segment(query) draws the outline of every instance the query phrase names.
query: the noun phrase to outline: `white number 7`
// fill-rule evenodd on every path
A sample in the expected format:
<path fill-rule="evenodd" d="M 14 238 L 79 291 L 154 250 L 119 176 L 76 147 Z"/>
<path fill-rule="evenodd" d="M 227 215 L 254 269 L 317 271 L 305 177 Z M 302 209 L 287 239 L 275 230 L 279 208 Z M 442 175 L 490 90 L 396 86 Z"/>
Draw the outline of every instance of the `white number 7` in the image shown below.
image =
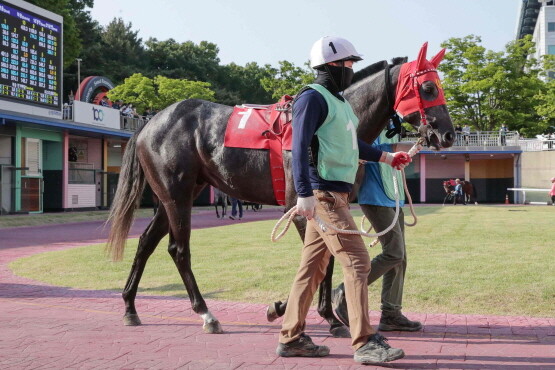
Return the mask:
<path fill-rule="evenodd" d="M 249 118 L 252 113 L 252 108 L 248 109 L 247 110 L 247 111 L 237 113 L 240 115 L 242 115 L 242 117 L 238 126 L 238 129 L 244 129 L 246 126 L 247 122 Z"/>

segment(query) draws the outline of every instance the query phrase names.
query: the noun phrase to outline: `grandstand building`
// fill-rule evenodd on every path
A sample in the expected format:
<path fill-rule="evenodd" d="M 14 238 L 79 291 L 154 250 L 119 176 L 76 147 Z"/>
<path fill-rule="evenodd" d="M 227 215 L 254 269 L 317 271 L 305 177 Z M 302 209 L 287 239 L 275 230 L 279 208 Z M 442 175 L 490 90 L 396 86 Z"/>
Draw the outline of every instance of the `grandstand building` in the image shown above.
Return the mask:
<path fill-rule="evenodd" d="M 521 4 L 517 23 L 516 34 L 516 40 L 528 35 L 532 35 L 532 38 L 536 45 L 536 51 L 533 56 L 539 60 L 544 55 L 555 55 L 555 1 L 551 0 L 523 0 Z M 548 73 L 550 78 L 555 78 L 555 72 L 552 71 Z"/>

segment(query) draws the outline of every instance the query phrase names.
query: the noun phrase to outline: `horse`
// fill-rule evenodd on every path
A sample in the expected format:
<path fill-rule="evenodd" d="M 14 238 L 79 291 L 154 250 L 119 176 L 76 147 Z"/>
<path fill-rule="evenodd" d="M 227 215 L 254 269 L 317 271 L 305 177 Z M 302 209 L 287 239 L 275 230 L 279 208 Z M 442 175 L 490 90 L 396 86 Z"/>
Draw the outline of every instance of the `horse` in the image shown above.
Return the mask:
<path fill-rule="evenodd" d="M 220 206 L 222 210 L 221 214 L 221 219 L 224 219 L 226 215 L 227 209 L 228 198 L 227 194 L 223 192 L 216 188 L 214 188 L 214 204 L 216 212 L 217 218 L 220 219 L 219 210 Z"/>
<path fill-rule="evenodd" d="M 477 193 L 475 188 L 471 182 L 465 180 L 461 180 L 463 195 L 463 200 L 465 205 L 473 201 L 475 205 L 478 205 L 477 198 L 476 200 Z M 443 204 L 447 201 L 454 200 L 450 196 L 455 196 L 453 193 L 456 185 L 455 180 L 447 180 L 443 181 L 443 187 L 446 194 Z"/>
<path fill-rule="evenodd" d="M 203 319 L 203 328 L 206 333 L 223 333 L 221 324 L 209 310 L 197 285 L 191 266 L 190 245 L 192 203 L 206 185 L 212 185 L 232 197 L 266 205 L 278 205 L 273 189 L 268 151 L 224 147 L 224 135 L 233 107 L 197 99 L 187 99 L 167 107 L 138 129 L 128 142 L 124 156 L 117 190 L 108 221 L 112 225 L 105 251 L 115 260 L 121 260 L 127 236 L 144 187 L 147 182 L 160 200 L 158 211 L 141 236 L 131 270 L 122 294 L 125 305 L 124 325 L 142 325 L 134 305 L 139 282 L 149 257 L 163 237 L 169 233 L 168 251 L 175 263 L 187 291 L 193 311 Z M 354 83 L 343 92 L 360 121 L 356 132 L 359 138 L 368 143 L 373 142 L 385 127 L 394 113 L 393 104 L 402 104 L 410 99 L 419 101 L 413 111 L 405 111 L 404 120 L 418 130 L 428 146 L 438 149 L 452 146 L 455 137 L 453 125 L 444 102 L 424 108 L 425 104 L 443 96 L 437 72 L 430 78 L 418 73 L 411 74 L 410 90 L 394 93 L 400 79 L 400 72 L 405 65 L 418 71 L 434 71 L 443 57 L 444 49 L 430 61 L 426 60 L 427 43 L 421 49 L 417 60 L 406 64 L 407 58 L 395 58 L 391 65 L 384 61 L 368 66 L 355 74 Z M 318 312 L 330 323 L 330 332 L 335 336 L 348 336 L 348 330 L 333 314 L 331 303 L 331 282 L 334 259 L 330 259 L 327 276 L 321 285 Z M 286 184 L 285 195 L 286 211 L 296 205 L 296 195 L 293 184 L 291 151 L 282 151 Z M 298 216 L 293 221 L 300 236 L 304 238 L 306 219 Z"/>

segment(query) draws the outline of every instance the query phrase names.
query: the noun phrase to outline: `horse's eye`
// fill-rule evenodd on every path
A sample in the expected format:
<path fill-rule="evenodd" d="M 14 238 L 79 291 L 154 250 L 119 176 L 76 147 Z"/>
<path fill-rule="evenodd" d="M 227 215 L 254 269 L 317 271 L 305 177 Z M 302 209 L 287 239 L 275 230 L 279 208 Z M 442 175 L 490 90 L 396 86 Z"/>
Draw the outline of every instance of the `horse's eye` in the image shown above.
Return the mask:
<path fill-rule="evenodd" d="M 421 85 L 420 90 L 420 92 L 421 98 L 428 101 L 432 101 L 436 99 L 438 95 L 438 89 L 436 85 L 433 81 L 426 81 Z"/>

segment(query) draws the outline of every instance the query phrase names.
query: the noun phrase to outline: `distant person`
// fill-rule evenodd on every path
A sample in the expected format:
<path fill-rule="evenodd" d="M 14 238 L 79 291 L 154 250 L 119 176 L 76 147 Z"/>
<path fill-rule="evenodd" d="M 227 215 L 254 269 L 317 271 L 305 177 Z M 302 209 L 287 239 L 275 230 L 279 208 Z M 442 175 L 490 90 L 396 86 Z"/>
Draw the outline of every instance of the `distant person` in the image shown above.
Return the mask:
<path fill-rule="evenodd" d="M 455 126 L 456 140 L 457 144 L 459 145 L 461 144 L 462 128 L 460 124 L 458 124 Z"/>
<path fill-rule="evenodd" d="M 552 187 L 550 192 L 549 194 L 551 198 L 552 204 L 553 205 L 555 206 L 555 177 L 551 178 Z"/>
<path fill-rule="evenodd" d="M 122 107 L 121 114 L 124 116 L 129 117 L 133 117 L 133 105 L 131 104 L 129 104 Z"/>
<path fill-rule="evenodd" d="M 460 179 L 456 179 L 455 182 L 456 183 L 454 193 L 453 205 L 455 205 L 459 202 L 463 204 L 464 205 L 466 205 L 466 203 L 462 186 L 462 183 Z"/>
<path fill-rule="evenodd" d="M 499 131 L 500 133 L 500 138 L 501 146 L 506 146 L 506 136 L 508 132 L 508 128 L 507 128 L 506 124 L 503 123 Z"/>
<path fill-rule="evenodd" d="M 112 108 L 114 109 L 118 109 L 118 111 L 121 107 L 122 101 L 120 100 L 118 100 L 112 103 Z"/>
<path fill-rule="evenodd" d="M 155 112 L 150 108 L 146 108 L 146 109 L 144 113 L 143 118 L 147 121 L 149 121 L 155 114 Z"/>
<path fill-rule="evenodd" d="M 243 216 L 243 205 L 241 200 L 231 197 L 230 197 L 232 205 L 232 212 L 231 216 L 229 216 L 230 219 L 235 220 L 237 216 L 237 211 L 238 213 L 238 220 L 241 220 Z"/>
<path fill-rule="evenodd" d="M 462 132 L 465 143 L 465 145 L 467 145 L 469 144 L 470 132 L 470 128 L 468 124 L 465 124 L 463 128 L 462 127 Z"/>
<path fill-rule="evenodd" d="M 110 104 L 107 96 L 103 96 L 100 102 L 99 101 L 99 105 L 106 107 L 110 107 Z"/>
<path fill-rule="evenodd" d="M 383 276 L 381 294 L 381 316 L 378 328 L 381 331 L 418 331 L 423 328 L 420 322 L 411 320 L 401 313 L 407 262 L 407 254 L 405 242 L 405 231 L 403 207 L 405 196 L 404 190 L 401 185 L 398 190 L 399 204 L 399 213 L 393 228 L 387 233 L 379 237 L 383 251 L 371 260 L 371 267 L 367 282 L 368 286 Z M 364 166 L 364 177 L 358 193 L 358 202 L 364 215 L 370 222 L 376 232 L 381 232 L 390 226 L 395 219 L 396 197 L 393 176 L 397 176 L 398 183 L 402 184 L 401 174 L 384 163 L 366 162 Z M 348 326 L 349 322 L 346 297 L 343 283 L 332 292 L 332 302 L 337 318 Z M 393 152 L 399 148 L 395 147 L 399 141 L 399 135 L 387 139 L 385 129 L 372 145 L 383 151 Z"/>

